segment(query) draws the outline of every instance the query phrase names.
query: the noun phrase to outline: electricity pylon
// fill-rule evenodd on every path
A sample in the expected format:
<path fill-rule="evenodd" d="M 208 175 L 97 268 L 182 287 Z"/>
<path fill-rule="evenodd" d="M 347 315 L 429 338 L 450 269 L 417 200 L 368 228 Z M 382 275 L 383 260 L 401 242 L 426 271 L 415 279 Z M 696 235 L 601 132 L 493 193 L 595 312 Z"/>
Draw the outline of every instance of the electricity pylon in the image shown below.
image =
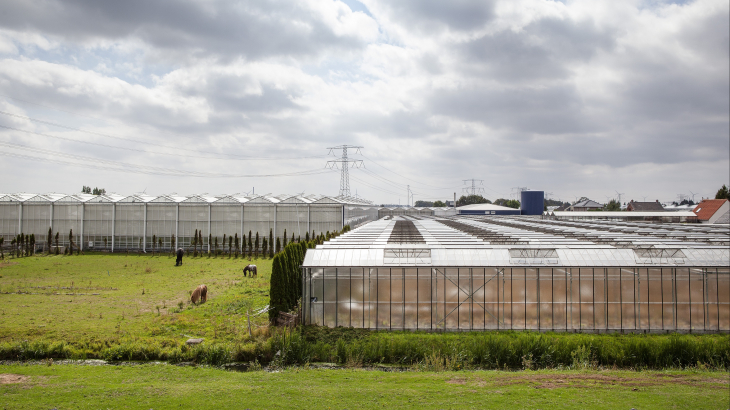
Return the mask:
<path fill-rule="evenodd" d="M 327 161 L 326 168 L 332 169 L 336 169 L 341 162 L 341 172 L 340 189 L 338 197 L 345 198 L 350 198 L 349 170 L 350 166 L 357 168 L 363 166 L 363 160 L 352 160 L 348 158 L 348 148 L 356 150 L 356 153 L 360 153 L 361 146 L 339 145 L 341 146 L 332 147 L 328 148 L 332 154 L 334 149 L 342 149 L 342 156 L 334 160 Z"/>
<path fill-rule="evenodd" d="M 484 188 L 477 186 L 476 183 L 479 182 L 479 186 L 483 184 L 483 180 L 473 179 L 467 179 L 462 181 L 466 184 L 469 181 L 471 181 L 471 185 L 469 188 L 468 186 L 463 188 L 463 191 L 471 195 L 476 195 L 476 193 L 484 193 Z"/>

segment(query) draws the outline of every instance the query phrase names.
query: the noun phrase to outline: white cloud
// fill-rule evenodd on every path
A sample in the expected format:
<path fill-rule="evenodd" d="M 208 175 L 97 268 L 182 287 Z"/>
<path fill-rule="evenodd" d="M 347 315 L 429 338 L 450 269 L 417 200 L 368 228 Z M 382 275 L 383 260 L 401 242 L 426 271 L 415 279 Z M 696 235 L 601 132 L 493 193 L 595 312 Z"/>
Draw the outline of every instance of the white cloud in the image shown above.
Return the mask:
<path fill-rule="evenodd" d="M 462 179 L 474 177 L 490 180 L 488 196 L 505 196 L 514 185 L 544 188 L 564 197 L 590 195 L 601 201 L 607 183 L 619 185 L 608 190 L 639 192 L 662 199 L 674 199 L 672 178 L 696 192 L 727 182 L 730 117 L 727 1 L 699 0 L 685 4 L 632 1 L 553 2 L 549 1 L 417 1 L 397 2 L 363 1 L 369 12 L 354 12 L 344 3 L 313 0 L 294 4 L 273 0 L 260 3 L 210 1 L 201 3 L 183 1 L 106 3 L 53 0 L 45 8 L 35 1 L 10 2 L 0 24 L 0 93 L 19 99 L 4 101 L 6 111 L 21 108 L 29 116 L 47 117 L 71 126 L 223 153 L 246 153 L 256 156 L 310 156 L 339 143 L 364 144 L 366 155 L 396 173 L 374 166 L 367 169 L 424 195 L 450 197 L 452 191 L 431 188 L 457 186 Z M 230 181 L 146 177 L 132 180 L 101 172 L 110 183 L 93 183 L 121 192 L 143 183 L 166 193 L 168 185 L 181 184 L 193 191 L 230 191 Z M 87 154 L 202 171 L 221 166 L 217 161 L 189 158 L 181 162 L 160 155 L 142 155 L 85 147 Z M 337 173 L 320 178 L 257 180 L 268 191 L 337 193 Z M 226 164 L 251 170 L 321 168 L 325 159 Z M 38 172 L 12 181 L 20 190 L 42 190 Z M 380 202 L 397 202 L 397 198 L 362 185 L 359 193 Z M 93 117 L 65 114 L 21 102 L 27 101 Z M 374 185 L 380 183 L 354 169 L 353 175 Z M 73 138 L 105 139 L 71 132 Z M 16 124 L 18 128 L 39 126 L 28 122 Z"/>

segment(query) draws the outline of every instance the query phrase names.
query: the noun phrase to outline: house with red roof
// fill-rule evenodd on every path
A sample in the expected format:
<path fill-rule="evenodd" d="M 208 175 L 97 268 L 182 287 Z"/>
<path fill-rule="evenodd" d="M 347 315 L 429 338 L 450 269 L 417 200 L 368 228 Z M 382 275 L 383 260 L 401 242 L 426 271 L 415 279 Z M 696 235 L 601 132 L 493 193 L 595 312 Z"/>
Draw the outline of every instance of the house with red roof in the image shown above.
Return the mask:
<path fill-rule="evenodd" d="M 730 211 L 730 201 L 726 199 L 705 199 L 698 204 L 693 211 L 698 216 L 698 220 L 702 223 L 714 224 L 719 220 L 723 221 L 728 218 L 725 217 Z"/>

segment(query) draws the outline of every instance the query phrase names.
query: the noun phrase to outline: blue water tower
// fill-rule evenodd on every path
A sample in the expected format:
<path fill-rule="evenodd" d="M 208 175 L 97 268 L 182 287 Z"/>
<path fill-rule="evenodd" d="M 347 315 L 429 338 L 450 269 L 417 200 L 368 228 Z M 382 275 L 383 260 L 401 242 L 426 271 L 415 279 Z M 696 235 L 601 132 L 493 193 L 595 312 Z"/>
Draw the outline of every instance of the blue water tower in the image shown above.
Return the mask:
<path fill-rule="evenodd" d="M 521 215 L 542 215 L 544 208 L 544 191 L 521 191 Z"/>

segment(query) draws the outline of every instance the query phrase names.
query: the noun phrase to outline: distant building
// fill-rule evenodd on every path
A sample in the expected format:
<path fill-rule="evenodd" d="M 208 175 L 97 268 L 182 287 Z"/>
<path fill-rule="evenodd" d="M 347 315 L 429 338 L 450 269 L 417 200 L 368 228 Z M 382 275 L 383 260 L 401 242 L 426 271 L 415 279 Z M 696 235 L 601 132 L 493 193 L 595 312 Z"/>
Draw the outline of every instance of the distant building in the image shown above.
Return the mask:
<path fill-rule="evenodd" d="M 723 221 L 728 218 L 726 216 L 730 211 L 730 202 L 726 199 L 705 199 L 698 204 L 693 211 L 697 215 L 698 219 L 701 223 L 707 223 L 712 224 Z"/>
<path fill-rule="evenodd" d="M 658 200 L 655 202 L 638 202 L 631 200 L 626 208 L 626 211 L 654 212 L 665 211 L 664 207 L 660 204 Z"/>
<path fill-rule="evenodd" d="M 496 205 L 483 203 L 485 204 L 474 204 L 457 207 L 456 210 L 459 215 L 520 215 L 522 210 Z"/>
<path fill-rule="evenodd" d="M 603 205 L 589 199 L 584 201 L 578 202 L 568 207 L 567 211 L 581 212 L 584 211 L 598 211 L 603 209 Z"/>

